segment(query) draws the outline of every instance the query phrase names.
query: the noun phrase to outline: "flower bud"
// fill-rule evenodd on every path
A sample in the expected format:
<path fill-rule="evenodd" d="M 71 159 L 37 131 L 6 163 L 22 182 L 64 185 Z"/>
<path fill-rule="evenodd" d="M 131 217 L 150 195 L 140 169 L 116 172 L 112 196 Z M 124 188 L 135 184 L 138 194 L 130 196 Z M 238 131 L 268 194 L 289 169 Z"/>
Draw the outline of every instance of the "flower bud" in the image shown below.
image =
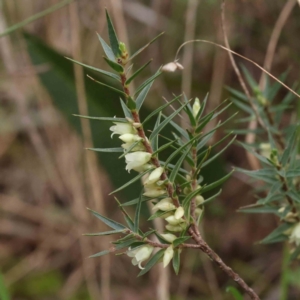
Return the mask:
<path fill-rule="evenodd" d="M 182 219 L 176 219 L 174 215 L 172 215 L 164 219 L 171 225 L 177 225 L 185 221 L 181 218 Z"/>
<path fill-rule="evenodd" d="M 184 216 L 184 211 L 183 206 L 182 208 L 181 206 L 177 208 L 174 215 L 175 219 L 179 220 L 180 219 Z"/>
<path fill-rule="evenodd" d="M 270 158 L 271 151 L 271 147 L 270 143 L 261 143 L 259 146 L 260 150 L 260 154 L 265 157 L 268 158 Z"/>
<path fill-rule="evenodd" d="M 160 187 L 155 184 L 148 184 L 144 186 L 145 192 L 142 194 L 145 196 L 154 198 L 165 194 L 166 192 L 166 190 L 165 189 Z"/>
<path fill-rule="evenodd" d="M 195 198 L 196 206 L 198 206 L 204 202 L 204 198 L 200 195 L 197 195 Z"/>
<path fill-rule="evenodd" d="M 119 135 L 119 140 L 120 138 L 123 142 L 127 143 L 131 143 L 142 140 L 142 138 L 135 134 L 125 133 L 127 134 L 124 134 L 120 136 Z"/>
<path fill-rule="evenodd" d="M 157 204 L 153 206 L 152 210 L 157 210 L 166 211 L 173 210 L 177 207 L 175 205 L 171 203 L 165 202 L 160 201 L 160 202 L 157 203 Z"/>
<path fill-rule="evenodd" d="M 177 236 L 173 235 L 175 234 L 168 233 L 164 233 L 166 234 L 160 234 L 163 238 L 165 240 L 168 242 L 172 243 L 176 238 L 177 240 Z"/>
<path fill-rule="evenodd" d="M 180 232 L 186 228 L 186 224 L 185 223 L 181 223 L 177 225 L 174 225 L 168 224 L 164 227 L 169 231 L 174 232 Z"/>
<path fill-rule="evenodd" d="M 292 242 L 296 244 L 296 246 L 299 246 L 300 244 L 300 221 L 293 229 L 291 234 L 290 237 L 290 242 Z"/>
<path fill-rule="evenodd" d="M 163 258 L 163 266 L 164 268 L 169 264 L 173 257 L 174 253 L 174 251 L 172 245 L 170 246 L 165 250 Z"/>
<path fill-rule="evenodd" d="M 145 185 L 153 184 L 153 183 L 157 182 L 160 178 L 164 170 L 162 167 L 160 167 L 156 168 L 154 171 L 153 170 L 150 174 L 148 178 L 145 183 Z"/>
<path fill-rule="evenodd" d="M 192 108 L 193 110 L 193 115 L 195 118 L 198 114 L 198 111 L 199 113 L 201 107 L 199 99 L 196 97 Z"/>
<path fill-rule="evenodd" d="M 195 215 L 198 217 L 200 217 L 203 211 L 202 209 L 198 208 L 196 208 L 195 211 Z"/>

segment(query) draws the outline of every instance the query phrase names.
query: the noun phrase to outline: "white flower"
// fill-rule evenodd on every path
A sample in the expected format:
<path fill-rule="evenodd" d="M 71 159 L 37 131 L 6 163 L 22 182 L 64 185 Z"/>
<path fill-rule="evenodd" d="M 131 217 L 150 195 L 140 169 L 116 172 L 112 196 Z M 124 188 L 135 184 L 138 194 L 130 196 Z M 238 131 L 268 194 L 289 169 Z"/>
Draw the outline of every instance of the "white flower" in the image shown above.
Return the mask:
<path fill-rule="evenodd" d="M 180 232 L 186 228 L 186 224 L 185 223 L 181 223 L 177 225 L 166 224 L 168 225 L 165 226 L 168 231 L 176 232 Z"/>
<path fill-rule="evenodd" d="M 195 100 L 192 108 L 193 110 L 193 116 L 196 117 L 201 107 L 200 102 L 198 98 L 195 98 Z"/>
<path fill-rule="evenodd" d="M 130 247 L 126 254 L 130 257 L 133 257 L 132 262 L 133 265 L 138 265 L 140 269 L 144 269 L 141 265 L 142 262 L 146 260 L 150 257 L 152 253 L 154 248 L 152 246 L 148 245 L 145 245 L 140 247 L 132 249 L 131 251 Z"/>
<path fill-rule="evenodd" d="M 151 172 L 148 178 L 145 183 L 145 185 L 153 184 L 153 183 L 157 182 L 160 178 L 164 170 L 162 167 L 159 167 L 157 168 Z"/>
<path fill-rule="evenodd" d="M 165 194 L 166 192 L 165 188 L 162 188 L 162 187 L 155 184 L 144 185 L 145 191 L 143 194 L 144 196 L 151 197 L 153 198 L 158 197 Z"/>
<path fill-rule="evenodd" d="M 127 164 L 126 169 L 129 172 L 133 169 L 137 171 L 137 170 L 141 170 L 139 169 L 148 163 L 147 162 L 151 159 L 151 154 L 147 152 L 139 151 L 131 153 L 125 155 L 125 159 Z"/>
<path fill-rule="evenodd" d="M 131 152 L 138 151 L 144 151 L 145 149 L 145 148 L 142 143 L 139 143 L 130 150 Z M 121 145 L 122 148 L 126 150 L 130 149 L 128 148 L 131 147 L 133 143 L 125 143 Z M 147 168 L 146 169 L 144 168 L 142 169 L 146 170 Z M 150 165 L 149 165 L 150 167 L 152 166 Z"/>
<path fill-rule="evenodd" d="M 127 123 L 114 122 L 115 125 L 110 127 L 110 130 L 113 132 L 112 135 L 117 134 L 122 135 L 128 133 L 134 134 L 135 133 L 135 129 L 133 128 L 131 124 Z"/>
<path fill-rule="evenodd" d="M 196 216 L 199 217 L 200 217 L 203 211 L 201 208 L 196 208 L 195 211 Z"/>
<path fill-rule="evenodd" d="M 178 69 L 182 70 L 183 69 L 185 68 L 179 63 L 177 62 L 171 62 L 167 64 L 162 67 L 162 71 L 167 72 L 173 72 L 177 70 Z"/>
<path fill-rule="evenodd" d="M 300 221 L 293 229 L 291 234 L 290 237 L 290 242 L 293 242 L 297 245 L 295 246 L 299 246 L 300 244 Z"/>
<path fill-rule="evenodd" d="M 174 249 L 173 251 L 172 245 L 170 246 L 165 250 L 163 258 L 163 266 L 164 268 L 169 264 L 172 259 L 174 254 Z"/>
<path fill-rule="evenodd" d="M 158 202 L 157 204 L 153 206 L 152 210 L 155 210 L 168 211 L 176 209 L 176 206 L 173 204 L 169 202 L 165 201 L 161 200 L 163 201 Z M 166 199 L 168 199 L 167 197 Z"/>
<path fill-rule="evenodd" d="M 177 235 L 176 237 L 175 235 L 170 233 L 165 233 L 167 234 L 160 234 L 164 239 L 165 240 L 171 243 L 176 239 L 177 239 Z"/>
<path fill-rule="evenodd" d="M 135 134 L 127 133 L 120 135 L 119 138 L 120 139 L 124 142 L 127 143 L 132 143 L 137 141 L 141 141 L 142 139 L 142 138 Z"/>
<path fill-rule="evenodd" d="M 174 215 L 175 219 L 181 219 L 184 215 L 184 211 L 183 206 L 182 208 L 181 206 L 177 208 Z"/>
<path fill-rule="evenodd" d="M 168 217 L 164 219 L 171 225 L 177 225 L 185 221 L 181 218 L 182 219 L 176 219 L 174 215 L 170 215 L 172 216 L 168 216 Z"/>

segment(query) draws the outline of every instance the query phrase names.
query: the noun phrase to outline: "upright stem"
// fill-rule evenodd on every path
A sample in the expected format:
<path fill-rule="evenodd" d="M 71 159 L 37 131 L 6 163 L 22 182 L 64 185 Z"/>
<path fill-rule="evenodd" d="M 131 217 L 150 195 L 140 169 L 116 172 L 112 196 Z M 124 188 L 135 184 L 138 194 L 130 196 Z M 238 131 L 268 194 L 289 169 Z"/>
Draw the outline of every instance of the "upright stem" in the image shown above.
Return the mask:
<path fill-rule="evenodd" d="M 250 299 L 258 300 L 260 299 L 256 293 L 247 285 L 243 279 L 228 266 L 224 263 L 220 257 L 213 251 L 203 239 L 195 222 L 189 227 L 188 231 L 191 236 L 197 245 L 198 246 L 194 248 L 198 248 L 205 253 L 230 277 L 252 298 Z M 165 171 L 161 174 L 161 180 L 166 181 L 166 189 L 168 196 L 172 199 L 175 206 L 179 208 L 180 204 L 179 199 L 175 189 L 172 183 L 168 181 L 168 177 Z M 137 128 L 138 135 L 142 138 L 142 142 L 147 152 L 151 154 L 153 153 L 152 147 L 147 138 L 142 126 Z M 125 85 L 126 79 L 126 74 L 124 73 L 120 75 L 123 90 L 129 99 L 130 95 L 129 87 Z M 134 123 L 141 123 L 138 111 L 133 108 L 131 111 Z M 156 156 L 152 156 L 151 161 L 155 167 L 160 167 L 160 163 Z M 195 207 L 196 209 L 195 198 L 192 201 L 192 216 L 195 221 Z M 193 157 L 194 160 L 197 164 L 197 150 L 194 146 L 192 149 Z M 193 182 L 192 184 L 196 189 L 197 183 L 196 178 L 193 178 Z"/>

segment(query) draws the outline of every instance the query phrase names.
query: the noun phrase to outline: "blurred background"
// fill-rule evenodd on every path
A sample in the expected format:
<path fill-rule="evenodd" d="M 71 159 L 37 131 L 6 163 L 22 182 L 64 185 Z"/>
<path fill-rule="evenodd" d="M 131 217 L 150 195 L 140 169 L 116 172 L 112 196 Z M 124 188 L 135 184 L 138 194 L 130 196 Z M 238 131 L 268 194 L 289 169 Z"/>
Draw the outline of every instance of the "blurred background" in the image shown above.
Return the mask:
<path fill-rule="evenodd" d="M 154 73 L 160 66 L 173 60 L 178 47 L 187 39 L 205 39 L 223 44 L 220 4 L 218 0 L 145 0 L 141 1 L 125 0 L 79 0 L 75 1 L 43 0 L 0 0 L 0 34 L 13 25 L 51 7 L 49 11 L 24 27 L 0 38 L 0 271 L 1 300 L 16 299 L 40 300 L 61 299 L 71 300 L 168 299 L 234 299 L 225 289 L 235 285 L 201 253 L 190 249 L 183 252 L 181 273 L 177 276 L 158 265 L 145 276 L 136 279 L 138 269 L 132 266 L 129 258 L 125 255 L 88 259 L 88 256 L 110 247 L 114 237 L 82 237 L 83 233 L 100 231 L 107 229 L 86 211 L 86 206 L 121 222 L 122 217 L 112 196 L 107 194 L 129 179 L 122 161 L 110 154 L 85 151 L 88 147 L 114 147 L 119 142 L 110 138 L 108 123 L 78 119 L 71 114 L 99 116 L 122 116 L 118 96 L 86 78 L 86 73 L 109 84 L 108 80 L 72 64 L 64 56 L 104 69 L 103 52 L 95 31 L 107 40 L 106 22 L 104 9 L 107 8 L 113 20 L 120 40 L 133 52 L 164 30 L 164 35 L 134 60 L 134 69 L 153 58 L 153 62 L 135 85 L 139 84 Z M 202 229 L 210 246 L 259 293 L 263 299 L 300 299 L 300 270 L 296 263 L 287 269 L 283 246 L 279 244 L 263 245 L 257 243 L 276 226 L 278 220 L 271 216 L 236 213 L 238 208 L 255 202 L 252 182 L 236 172 L 224 185 L 222 194 L 206 208 Z M 226 7 L 226 29 L 232 49 L 262 65 L 266 64 L 265 58 L 268 48 L 269 68 L 276 77 L 289 69 L 286 84 L 292 86 L 299 78 L 300 54 L 300 8 L 296 0 L 230 0 Z M 206 44 L 189 44 L 180 53 L 180 62 L 186 68 L 181 72 L 161 75 L 153 85 L 142 112 L 144 116 L 163 102 L 162 96 L 170 101 L 173 93 L 185 92 L 188 96 L 203 99 L 209 91 L 208 112 L 230 96 L 225 87 L 229 86 L 241 90 L 226 52 Z M 251 160 L 239 146 L 233 145 L 208 169 L 202 170 L 206 182 L 221 177 L 234 166 L 253 168 Z M 121 202 L 132 200 L 138 195 L 137 184 L 117 195 Z M 220 139 L 232 128 L 246 128 L 247 124 L 238 124 L 233 121 L 216 132 L 214 140 Z M 259 82 L 261 71 L 249 64 L 245 64 L 255 79 Z M 223 120 L 240 109 L 232 107 L 219 117 Z M 294 108 L 286 112 L 283 122 L 288 122 L 297 105 L 296 100 Z M 277 101 L 286 95 L 286 90 L 281 89 Z M 146 220 L 149 213 L 145 205 L 142 216 Z M 134 207 L 129 207 L 129 212 L 134 213 Z M 4 294 L 4 285 L 10 296 Z"/>

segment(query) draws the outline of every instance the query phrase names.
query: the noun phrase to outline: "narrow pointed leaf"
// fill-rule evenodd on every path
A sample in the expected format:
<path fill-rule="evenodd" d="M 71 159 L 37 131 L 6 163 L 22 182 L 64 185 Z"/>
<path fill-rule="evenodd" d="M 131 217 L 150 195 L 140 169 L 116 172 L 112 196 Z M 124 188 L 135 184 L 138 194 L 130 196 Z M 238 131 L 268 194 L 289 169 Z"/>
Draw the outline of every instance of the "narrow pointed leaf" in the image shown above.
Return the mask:
<path fill-rule="evenodd" d="M 168 148 L 176 142 L 178 140 L 174 140 L 168 143 L 163 145 L 154 152 L 152 154 L 153 156 L 158 154 L 160 152 Z"/>
<path fill-rule="evenodd" d="M 119 47 L 119 42 L 113 25 L 109 15 L 106 9 L 106 16 L 108 28 L 108 33 L 111 47 L 114 54 L 117 58 L 120 54 Z"/>
<path fill-rule="evenodd" d="M 161 130 L 177 115 L 181 112 L 180 111 L 188 104 L 185 104 L 183 105 L 169 116 L 163 121 L 159 124 L 159 126 L 155 128 L 151 134 L 150 139 L 150 140 L 156 137 Z"/>
<path fill-rule="evenodd" d="M 127 224 L 132 231 L 134 230 L 134 224 L 131 218 L 126 211 L 122 206 L 122 205 L 118 199 L 119 198 L 115 197 L 114 198 L 118 204 L 118 205 L 122 212 L 125 220 Z"/>
<path fill-rule="evenodd" d="M 190 145 L 178 160 L 177 163 L 176 163 L 174 168 L 171 172 L 169 176 L 169 181 L 173 183 L 174 183 L 176 177 L 179 171 L 180 167 L 188 154 L 189 154 L 191 148 L 192 148 L 192 144 L 191 147 Z"/>
<path fill-rule="evenodd" d="M 115 153 L 119 153 L 124 151 L 124 149 L 119 147 L 120 148 L 85 148 L 88 150 L 99 152 L 104 152 Z"/>
<path fill-rule="evenodd" d="M 166 215 L 167 215 L 173 210 L 167 211 L 160 211 L 160 210 L 156 212 L 148 218 L 149 222 L 151 220 L 153 220 L 157 218 L 163 218 L 165 214 Z"/>
<path fill-rule="evenodd" d="M 176 249 L 175 248 L 173 257 L 172 262 L 173 268 L 175 272 L 176 275 L 178 275 L 180 267 L 180 253 L 179 249 Z"/>
<path fill-rule="evenodd" d="M 107 121 L 115 122 L 128 123 L 128 122 L 125 118 L 121 118 L 105 117 L 98 117 L 86 116 L 74 114 L 72 115 L 78 117 L 92 120 Z"/>
<path fill-rule="evenodd" d="M 134 94 L 135 95 L 137 94 L 142 90 L 148 85 L 152 83 L 156 78 L 162 74 L 162 71 L 161 73 L 160 68 L 154 75 L 149 78 L 143 83 L 138 87 Z"/>
<path fill-rule="evenodd" d="M 133 230 L 134 232 L 138 233 L 139 227 L 139 222 L 141 209 L 142 199 L 142 192 L 139 198 L 139 201 L 138 201 L 135 214 L 134 225 L 134 230 Z"/>
<path fill-rule="evenodd" d="M 110 253 L 112 251 L 108 250 L 104 250 L 104 251 L 99 252 L 93 255 L 89 256 L 89 258 L 93 258 L 103 256 Z"/>
<path fill-rule="evenodd" d="M 139 277 L 147 273 L 154 265 L 160 261 L 164 254 L 165 250 L 166 249 L 161 249 L 155 254 L 151 257 L 151 258 L 146 264 L 144 268 L 138 275 L 138 277 Z"/>
<path fill-rule="evenodd" d="M 287 146 L 283 153 L 281 160 L 282 165 L 285 166 L 287 163 L 296 144 L 297 136 L 298 138 L 298 133 L 299 125 L 294 127 L 296 128 L 294 129 L 292 134 L 289 139 L 288 142 Z"/>
<path fill-rule="evenodd" d="M 187 132 L 188 131 L 186 131 L 176 123 L 170 120 L 169 123 L 169 124 L 173 126 L 173 129 L 174 127 L 177 131 L 179 133 L 187 140 L 189 140 L 189 136 Z M 168 118 L 167 116 L 163 115 L 164 118 Z"/>
<path fill-rule="evenodd" d="M 286 240 L 288 239 L 288 236 L 283 233 L 285 232 L 293 226 L 293 224 L 291 223 L 284 223 L 280 225 L 277 228 L 261 241 L 260 242 L 261 244 L 265 244 L 274 243 Z"/>
<path fill-rule="evenodd" d="M 180 245 L 191 238 L 190 236 L 182 236 L 184 237 L 179 237 L 172 242 L 174 248 L 178 247 Z"/>
<path fill-rule="evenodd" d="M 211 163 L 213 161 L 223 153 L 223 152 L 235 141 L 236 137 L 235 135 L 232 140 L 220 151 L 215 155 L 209 159 L 204 162 L 201 167 L 203 168 L 204 167 Z"/>
<path fill-rule="evenodd" d="M 202 192 L 203 193 L 210 191 L 212 189 L 213 189 L 222 184 L 228 179 L 235 170 L 233 169 L 230 173 L 213 183 L 205 186 L 203 187 Z"/>
<path fill-rule="evenodd" d="M 200 205 L 204 205 L 213 200 L 218 196 L 221 194 L 222 190 L 221 188 L 217 193 L 210 197 L 204 200 L 204 202 Z"/>
<path fill-rule="evenodd" d="M 122 109 L 124 113 L 125 117 L 132 119 L 133 118 L 132 115 L 131 111 L 129 109 L 122 99 L 120 97 L 120 101 Z M 125 120 L 128 122 L 126 119 Z"/>
<path fill-rule="evenodd" d="M 122 190 L 130 185 L 135 182 L 142 178 L 143 176 L 153 170 L 154 169 L 150 169 L 145 171 L 144 172 L 139 174 L 135 177 L 122 186 L 110 193 L 109 195 L 111 195 L 117 192 Z"/>
<path fill-rule="evenodd" d="M 97 32 L 97 35 L 104 51 L 108 59 L 113 60 L 111 61 L 115 61 L 115 56 L 112 50 L 109 46 L 101 37 Z"/>
<path fill-rule="evenodd" d="M 126 93 L 125 93 L 121 90 L 118 89 L 111 86 L 98 81 L 91 77 L 91 76 L 88 75 L 86 76 L 95 82 L 108 88 L 126 97 L 127 96 Z"/>
<path fill-rule="evenodd" d="M 131 60 L 136 56 L 143 51 L 150 45 L 155 41 L 161 36 L 165 33 L 163 32 L 161 33 L 157 36 L 144 46 L 138 50 L 131 56 L 130 56 L 129 60 Z"/>
<path fill-rule="evenodd" d="M 252 207 L 246 208 L 248 207 L 242 208 L 241 208 L 237 211 L 244 213 L 253 213 L 257 214 L 261 213 L 265 214 L 266 213 L 272 213 L 278 215 L 278 208 L 272 207 L 262 206 L 258 206 L 260 207 Z"/>
<path fill-rule="evenodd" d="M 93 215 L 99 219 L 108 226 L 116 230 L 121 230 L 128 229 L 125 226 L 119 223 L 112 220 L 101 215 L 95 211 L 92 210 L 88 208 L 88 209 Z"/>
<path fill-rule="evenodd" d="M 127 202 L 121 204 L 121 206 L 129 206 L 137 204 L 139 200 L 139 198 L 137 198 L 132 200 L 131 200 Z M 154 199 L 147 197 L 146 197 L 142 197 L 142 202 L 146 202 Z"/>
<path fill-rule="evenodd" d="M 244 298 L 241 294 L 235 287 L 230 286 L 226 288 L 226 292 L 228 293 L 232 293 L 231 294 L 234 298 L 234 300 L 244 300 Z"/>
<path fill-rule="evenodd" d="M 123 67 L 119 64 L 114 61 L 107 59 L 109 58 L 103 57 L 104 59 L 110 67 L 114 70 L 119 73 L 123 73 L 124 71 Z"/>
<path fill-rule="evenodd" d="M 158 108 L 152 112 L 144 119 L 143 124 L 143 125 L 148 121 L 155 115 L 162 111 L 165 108 L 169 106 L 176 101 L 182 96 L 180 95 L 176 97 L 169 102 L 166 103 Z"/>
<path fill-rule="evenodd" d="M 231 94 L 240 99 L 246 101 L 244 102 L 248 102 L 248 100 L 247 96 L 243 93 L 242 93 L 237 90 L 231 88 L 227 86 L 226 87 L 226 88 Z"/>
<path fill-rule="evenodd" d="M 182 205 L 184 208 L 188 207 L 192 199 L 196 196 L 201 193 L 202 195 L 202 192 L 203 188 L 201 187 L 197 189 L 188 194 L 185 198 L 182 203 Z"/>
<path fill-rule="evenodd" d="M 116 74 L 100 69 L 84 64 L 70 58 L 67 57 L 65 58 L 77 64 L 87 68 L 91 70 L 95 71 L 112 78 L 118 80 L 116 81 L 120 81 L 120 77 Z"/>
<path fill-rule="evenodd" d="M 129 148 L 124 151 L 124 150 L 123 148 L 124 153 L 120 156 L 119 155 L 119 159 L 123 157 L 130 152 L 133 148 L 137 146 L 141 141 L 134 141 L 136 142 L 132 143 L 132 146 L 131 144 Z"/>
<path fill-rule="evenodd" d="M 112 230 L 114 231 L 109 231 L 96 233 L 92 233 L 82 234 L 85 236 L 103 236 L 115 234 L 120 233 L 124 233 L 124 230 Z"/>
<path fill-rule="evenodd" d="M 125 85 L 129 85 L 135 77 L 136 77 L 149 65 L 152 61 L 152 59 L 149 61 L 139 69 L 130 77 L 126 80 Z"/>
<path fill-rule="evenodd" d="M 137 111 L 139 111 L 143 104 L 147 96 L 150 89 L 151 89 L 153 82 L 152 80 L 152 82 L 143 88 L 139 94 L 136 99 L 136 107 Z"/>
<path fill-rule="evenodd" d="M 205 98 L 201 104 L 200 102 L 201 106 L 200 109 L 196 117 L 196 120 L 199 120 L 201 117 L 205 109 L 208 98 L 208 94 L 209 96 L 208 92 L 205 97 Z"/>

